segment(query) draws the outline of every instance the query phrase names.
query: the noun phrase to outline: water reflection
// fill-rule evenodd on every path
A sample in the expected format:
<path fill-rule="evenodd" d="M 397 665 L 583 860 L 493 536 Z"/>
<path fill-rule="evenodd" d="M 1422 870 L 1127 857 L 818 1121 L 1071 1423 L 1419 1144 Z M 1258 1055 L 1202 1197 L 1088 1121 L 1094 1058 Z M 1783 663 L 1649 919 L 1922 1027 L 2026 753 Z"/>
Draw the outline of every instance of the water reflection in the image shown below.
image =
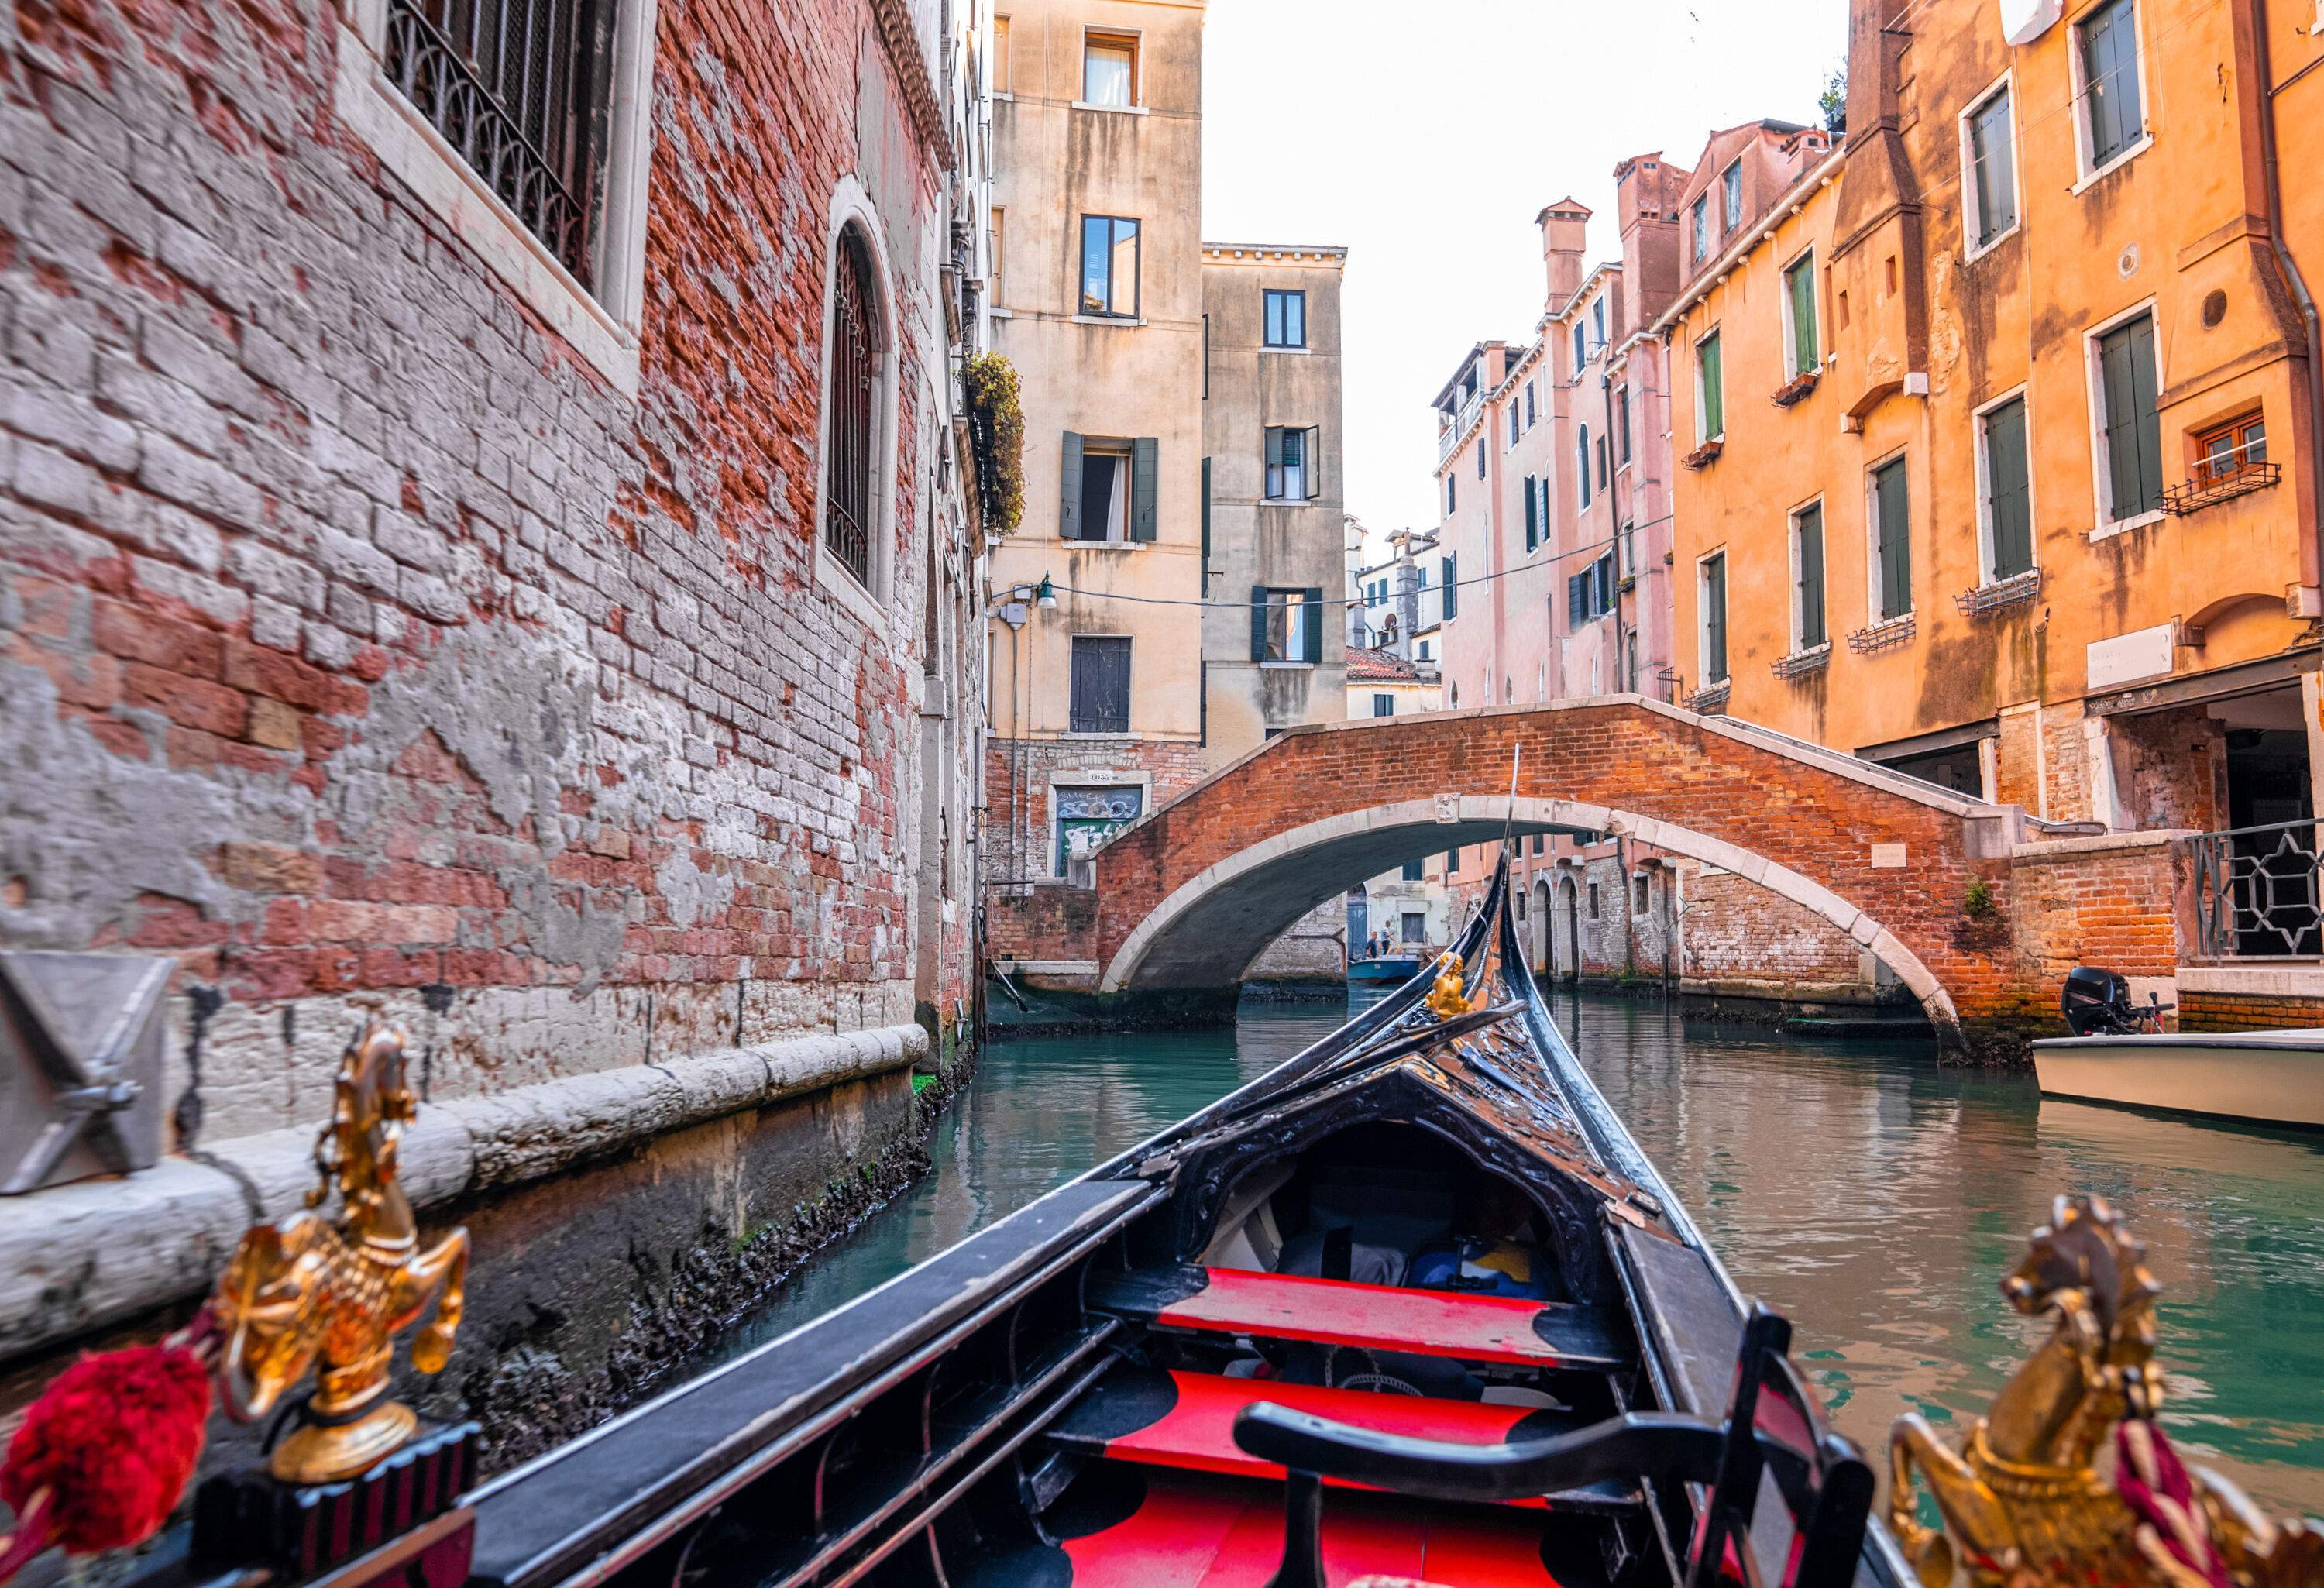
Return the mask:
<path fill-rule="evenodd" d="M 2171 1373 L 2170 1431 L 2273 1510 L 2324 1512 L 2324 1140 L 2175 1121 L 2040 1098 L 2029 1079 L 1935 1068 L 1923 1048 L 1794 1043 L 1765 1033 L 1685 1027 L 1658 1005 L 1562 1000 L 1557 1012 L 1591 1072 L 1748 1291 L 1787 1310 L 1840 1428 L 1877 1452 L 1895 1415 L 1916 1408 L 1942 1426 L 1980 1413 L 2043 1331 L 2010 1313 L 1995 1287 L 2060 1189 L 2099 1192 L 2124 1210 L 2165 1288 L 2160 1310 L 2161 1354 Z M 1046 1039 L 997 1044 L 937 1133 L 935 1172 L 788 1286 L 728 1343 L 736 1351 L 777 1335 L 921 1260 L 1262 1072 L 1338 1025 L 1342 1011 L 1311 1006 L 1250 1011 L 1235 1031 Z"/>

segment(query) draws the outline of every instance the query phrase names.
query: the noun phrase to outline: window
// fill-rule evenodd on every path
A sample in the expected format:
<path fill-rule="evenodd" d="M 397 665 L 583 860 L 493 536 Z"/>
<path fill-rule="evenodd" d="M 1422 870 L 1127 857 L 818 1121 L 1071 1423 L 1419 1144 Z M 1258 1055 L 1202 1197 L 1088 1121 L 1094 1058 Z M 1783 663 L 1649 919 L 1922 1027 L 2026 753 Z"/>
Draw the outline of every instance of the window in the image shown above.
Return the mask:
<path fill-rule="evenodd" d="M 1537 415 L 1535 382 L 1529 380 L 1526 384 L 1524 390 L 1525 423 L 1528 429 L 1536 422 Z"/>
<path fill-rule="evenodd" d="M 1127 637 L 1102 636 L 1074 636 L 1071 640 L 1069 728 L 1074 733 L 1121 734 L 1129 732 L 1130 640 Z"/>
<path fill-rule="evenodd" d="M 1006 233 L 1004 207 L 995 207 L 990 211 L 991 227 L 989 273 L 990 277 L 990 300 L 997 306 L 1003 303 L 1002 280 L 1004 268 Z"/>
<path fill-rule="evenodd" d="M 1600 918 L 1600 884 L 1593 881 L 1588 884 L 1588 914 L 1590 919 L 1595 920 Z"/>
<path fill-rule="evenodd" d="M 1964 118 L 1966 226 L 1972 252 L 1987 247 L 2017 225 L 2012 96 L 2006 84 L 1967 112 Z"/>
<path fill-rule="evenodd" d="M 1319 494 L 1319 429 L 1315 426 L 1303 429 L 1271 427 L 1265 430 L 1265 497 L 1269 500 L 1309 500 Z"/>
<path fill-rule="evenodd" d="M 1418 660 L 1425 661 L 1432 660 L 1432 642 L 1424 640 L 1419 642 L 1418 652 Z M 1454 688 L 1455 702 L 1457 706 L 1457 684 Z"/>
<path fill-rule="evenodd" d="M 1904 458 L 1898 456 L 1872 471 L 1870 488 L 1874 537 L 1871 575 L 1875 621 L 1885 621 L 1904 615 L 1913 610 L 1911 566 L 1909 497 Z"/>
<path fill-rule="evenodd" d="M 1640 873 L 1633 878 L 1633 906 L 1635 913 L 1646 914 L 1650 906 L 1650 883 L 1646 875 Z"/>
<path fill-rule="evenodd" d="M 1013 92 L 1010 18 L 1004 15 L 997 15 L 992 19 L 993 39 L 991 67 L 991 88 L 995 94 L 1009 94 Z"/>
<path fill-rule="evenodd" d="M 2266 439 L 2262 413 L 2255 411 L 2197 434 L 2193 439 L 2196 480 L 2200 485 L 2214 485 L 2235 478 L 2247 465 L 2266 462 Z"/>
<path fill-rule="evenodd" d="M 1526 550 L 1530 553 L 1536 549 L 1539 542 L 1540 528 L 1540 503 L 1535 475 L 1526 475 L 1523 483 L 1525 544 Z"/>
<path fill-rule="evenodd" d="M 1724 552 L 1707 557 L 1699 565 L 1699 590 L 1702 681 L 1706 688 L 1725 681 L 1729 677 L 1726 568 Z"/>
<path fill-rule="evenodd" d="M 1135 218 L 1085 215 L 1083 219 L 1081 314 L 1136 319 L 1139 311 L 1140 226 Z"/>
<path fill-rule="evenodd" d="M 1601 295 L 1591 306 L 1591 336 L 1595 344 L 1602 349 L 1608 340 L 1608 328 L 1606 300 Z"/>
<path fill-rule="evenodd" d="M 1441 560 L 1442 588 L 1441 592 L 1442 619 L 1448 621 L 1457 616 L 1458 599 L 1457 555 L 1446 555 Z"/>
<path fill-rule="evenodd" d="M 1320 586 L 1302 589 L 1254 586 L 1251 595 L 1253 622 L 1252 660 L 1262 663 L 1311 665 L 1321 660 L 1323 602 Z"/>
<path fill-rule="evenodd" d="M 1732 234 L 1740 226 L 1742 217 L 1742 176 L 1739 159 L 1728 166 L 1721 174 L 1722 237 Z"/>
<path fill-rule="evenodd" d="M 1395 714 L 1395 697 L 1391 694 L 1375 692 L 1372 697 L 1372 716 L 1376 718 L 1392 717 Z"/>
<path fill-rule="evenodd" d="M 1445 481 L 1445 513 L 1449 517 L 1455 512 L 1457 504 L 1457 476 L 1448 473 Z"/>
<path fill-rule="evenodd" d="M 1134 35 L 1092 32 L 1085 35 L 1084 74 L 1083 104 L 1111 108 L 1129 108 L 1138 105 L 1139 39 Z"/>
<path fill-rule="evenodd" d="M 2085 171 L 2093 173 L 2125 155 L 2144 134 L 2135 0 L 2108 0 L 2074 26 L 2081 103 L 2079 126 L 2084 143 Z"/>
<path fill-rule="evenodd" d="M 1150 438 L 1125 441 L 1084 437 L 1067 431 L 1064 439 L 1059 538 L 1069 540 L 1152 542 L 1156 538 L 1158 442 Z"/>
<path fill-rule="evenodd" d="M 1264 294 L 1264 344 L 1271 347 L 1305 347 L 1305 291 L 1265 290 Z"/>
<path fill-rule="evenodd" d="M 1112 836 L 1137 820 L 1142 812 L 1145 789 L 1138 785 L 1111 785 L 1094 787 L 1054 787 L 1052 796 L 1056 832 L 1055 862 L 1056 874 L 1066 875 L 1071 862 L 1085 859 Z"/>
<path fill-rule="evenodd" d="M 1531 853 L 1536 855 L 1542 855 L 1545 852 L 1545 835 L 1538 833 L 1532 835 L 1531 843 Z"/>
<path fill-rule="evenodd" d="M 826 438 L 825 542 L 836 559 L 867 589 L 872 580 L 872 544 L 881 466 L 875 455 L 880 361 L 884 340 L 871 259 L 859 230 L 852 224 L 842 232 L 834 291 L 834 318 Z"/>
<path fill-rule="evenodd" d="M 1707 256 L 1709 249 L 1709 197 L 1707 193 L 1699 197 L 1692 207 L 1690 216 L 1691 256 L 1692 263 L 1701 264 Z"/>
<path fill-rule="evenodd" d="M 1615 404 L 1618 443 L 1617 454 L 1620 464 L 1626 466 L 1632 461 L 1632 422 L 1630 389 L 1625 384 L 1617 389 Z"/>
<path fill-rule="evenodd" d="M 1810 254 L 1800 259 L 1784 272 L 1787 374 L 1793 377 L 1818 371 L 1821 360 L 1816 315 L 1814 260 Z"/>
<path fill-rule="evenodd" d="M 1591 503 L 1592 487 L 1591 474 L 1591 439 L 1587 423 L 1576 427 L 1578 501 L 1580 509 L 1586 511 Z"/>
<path fill-rule="evenodd" d="M 1475 449 L 1475 463 L 1477 478 L 1481 481 L 1487 477 L 1487 448 L 1483 439 L 1480 436 Z"/>
<path fill-rule="evenodd" d="M 1983 501 L 1988 580 L 2000 581 L 2030 571 L 2034 566 L 2031 512 L 2025 401 L 2021 394 L 1986 411 L 1979 418 L 1984 497 Z"/>
<path fill-rule="evenodd" d="M 1521 416 L 1517 405 L 1513 402 L 1508 409 L 1508 446 L 1514 448 L 1519 439 L 1521 433 Z"/>
<path fill-rule="evenodd" d="M 1597 439 L 1595 445 L 1595 454 L 1597 468 L 1597 485 L 1602 491 L 1609 484 L 1609 454 L 1607 439 L 1601 436 Z"/>
<path fill-rule="evenodd" d="M 2097 337 L 2101 485 L 2103 492 L 2102 522 L 2117 522 L 2160 510 L 2163 503 L 2163 474 L 2157 402 L 2158 373 L 2152 313 L 2144 311 Z"/>
<path fill-rule="evenodd" d="M 1793 562 L 1794 573 L 1794 651 L 1806 651 L 1829 642 L 1825 605 L 1824 572 L 1824 541 L 1821 505 L 1820 502 L 1802 509 L 1792 516 Z"/>
<path fill-rule="evenodd" d="M 1580 379 L 1584 370 L 1588 358 L 1585 324 L 1578 318 L 1572 328 L 1572 359 L 1573 373 L 1576 380 Z"/>
<path fill-rule="evenodd" d="M 1406 911 L 1401 914 L 1401 939 L 1404 944 L 1416 946 L 1425 943 L 1425 915 L 1418 911 Z M 1423 881 L 1422 873 L 1425 862 L 1414 862 L 1405 866 L 1406 881 Z"/>
<path fill-rule="evenodd" d="M 1696 345 L 1696 427 L 1698 442 L 1706 442 L 1723 438 L 1723 385 L 1720 334 L 1715 330 Z"/>
<path fill-rule="evenodd" d="M 1618 596 L 1618 575 L 1614 552 L 1609 551 L 1579 573 L 1568 577 L 1567 583 L 1569 632 L 1578 632 L 1582 625 L 1613 612 Z"/>

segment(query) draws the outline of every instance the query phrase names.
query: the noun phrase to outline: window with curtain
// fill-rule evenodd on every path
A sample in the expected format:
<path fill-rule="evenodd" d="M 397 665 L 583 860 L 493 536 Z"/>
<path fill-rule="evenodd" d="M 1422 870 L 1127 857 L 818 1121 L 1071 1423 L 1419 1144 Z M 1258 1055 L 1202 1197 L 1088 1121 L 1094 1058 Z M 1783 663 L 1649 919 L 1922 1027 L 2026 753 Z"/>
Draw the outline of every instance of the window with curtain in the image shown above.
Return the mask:
<path fill-rule="evenodd" d="M 1135 218 L 1101 216 L 1084 216 L 1082 237 L 1082 291 L 1080 310 L 1084 315 L 1136 319 L 1139 311 L 1140 225 Z"/>
<path fill-rule="evenodd" d="M 2005 87 L 1967 113 L 1969 229 L 1973 246 L 1983 248 L 2017 224 L 2011 94 Z"/>
<path fill-rule="evenodd" d="M 1696 345 L 1697 440 L 1704 443 L 1723 437 L 1723 388 L 1720 337 L 1715 330 Z"/>
<path fill-rule="evenodd" d="M 1320 617 L 1320 603 L 1310 589 L 1271 589 L 1262 591 L 1264 628 L 1258 660 L 1276 663 L 1311 663 L 1319 660 L 1314 631 Z"/>
<path fill-rule="evenodd" d="M 1905 458 L 1899 457 L 1873 470 L 1871 490 L 1874 527 L 1873 562 L 1874 590 L 1877 604 L 1876 622 L 1903 616 L 1913 610 L 1909 497 Z"/>
<path fill-rule="evenodd" d="M 1824 595 L 1824 539 L 1821 503 L 1800 510 L 1793 518 L 1795 587 L 1794 650 L 1802 652 L 1829 642 Z"/>
<path fill-rule="evenodd" d="M 1085 35 L 1084 104 L 1113 108 L 1130 108 L 1137 104 L 1138 38 L 1132 35 L 1092 32 Z"/>
<path fill-rule="evenodd" d="M 1998 581 L 2030 571 L 2034 567 L 2031 511 L 2025 401 L 2018 396 L 1987 411 L 1981 420 L 1986 485 L 1986 512 L 1989 545 L 1988 578 Z"/>
<path fill-rule="evenodd" d="M 1317 475 L 1319 428 L 1268 427 L 1265 432 L 1265 497 L 1271 501 L 1299 501 L 1312 499 L 1319 494 L 1320 485 Z"/>
<path fill-rule="evenodd" d="M 2118 522 L 2162 508 L 2163 476 L 2157 402 L 2158 375 L 2152 315 L 2144 313 L 2100 335 L 2098 349 L 2102 439 L 2105 450 L 2108 522 Z"/>
<path fill-rule="evenodd" d="M 1788 355 L 1789 373 L 1794 376 L 1817 371 L 1821 363 L 1820 337 L 1816 314 L 1814 259 L 1812 254 L 1798 261 L 1785 272 L 1786 315 L 1790 331 Z"/>
<path fill-rule="evenodd" d="M 2096 171 L 2118 158 L 2144 135 L 2143 102 L 2139 78 L 2135 0 L 2110 0 L 2075 25 L 2076 40 L 2081 69 L 2082 122 L 2089 171 Z"/>

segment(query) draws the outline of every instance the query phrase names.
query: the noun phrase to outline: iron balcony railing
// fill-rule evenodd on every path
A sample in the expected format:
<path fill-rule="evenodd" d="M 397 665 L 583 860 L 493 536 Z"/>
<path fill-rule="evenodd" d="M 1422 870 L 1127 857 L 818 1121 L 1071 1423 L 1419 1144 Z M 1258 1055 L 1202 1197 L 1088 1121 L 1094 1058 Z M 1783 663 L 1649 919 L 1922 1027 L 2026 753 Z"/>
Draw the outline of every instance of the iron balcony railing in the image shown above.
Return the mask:
<path fill-rule="evenodd" d="M 2308 959 L 2324 954 L 2324 893 L 2319 888 L 2319 824 L 2313 819 L 2246 827 L 2202 835 L 2190 840 L 2199 956 L 2207 959 Z"/>

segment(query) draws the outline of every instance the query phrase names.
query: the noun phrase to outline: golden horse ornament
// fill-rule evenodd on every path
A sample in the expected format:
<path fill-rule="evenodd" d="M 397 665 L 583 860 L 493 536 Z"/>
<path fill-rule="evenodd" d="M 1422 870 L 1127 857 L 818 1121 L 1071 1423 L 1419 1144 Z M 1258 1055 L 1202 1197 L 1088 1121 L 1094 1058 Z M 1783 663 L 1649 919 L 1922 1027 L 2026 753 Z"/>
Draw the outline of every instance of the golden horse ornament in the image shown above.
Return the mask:
<path fill-rule="evenodd" d="M 269 1468 L 277 1479 L 303 1485 L 357 1476 L 403 1445 L 418 1427 L 412 1409 L 387 1397 L 393 1338 L 436 1300 L 436 1316 L 413 1342 L 411 1363 L 425 1374 L 438 1371 L 447 1361 L 463 1308 L 468 1237 L 460 1228 L 422 1251 L 410 1204 L 398 1181 L 398 1142 L 403 1125 L 416 1117 L 417 1098 L 405 1082 L 403 1033 L 374 1020 L 365 1024 L 344 1055 L 335 1090 L 334 1116 L 315 1149 L 321 1183 L 307 1198 L 309 1210 L 247 1231 L 217 1286 L 211 1304 L 224 1336 L 218 1367 L 224 1407 L 239 1422 L 263 1418 L 314 1367 L 320 1378 L 295 1430 L 273 1450 Z M 343 1205 L 336 1222 L 318 1212 L 335 1187 Z"/>
<path fill-rule="evenodd" d="M 2000 1289 L 2020 1314 L 2053 1318 L 2055 1329 L 1953 1450 L 1918 1413 L 1898 1418 L 1890 1436 L 1889 1525 L 1924 1588 L 1946 1588 L 1962 1565 L 1973 1588 L 2324 1588 L 2324 1533 L 2301 1522 L 2273 1523 L 2218 1473 L 2183 1467 L 2153 1421 L 2163 1399 L 2163 1372 L 2153 1361 L 2156 1283 L 2144 1264 L 2144 1251 L 2102 1199 L 2061 1197 Z M 1942 1519 L 1941 1529 L 1921 1526 L 1915 1513 L 1914 1473 L 1928 1486 Z M 2096 1457 L 2111 1435 L 2117 1449 L 2112 1475 L 2101 1474 Z"/>

